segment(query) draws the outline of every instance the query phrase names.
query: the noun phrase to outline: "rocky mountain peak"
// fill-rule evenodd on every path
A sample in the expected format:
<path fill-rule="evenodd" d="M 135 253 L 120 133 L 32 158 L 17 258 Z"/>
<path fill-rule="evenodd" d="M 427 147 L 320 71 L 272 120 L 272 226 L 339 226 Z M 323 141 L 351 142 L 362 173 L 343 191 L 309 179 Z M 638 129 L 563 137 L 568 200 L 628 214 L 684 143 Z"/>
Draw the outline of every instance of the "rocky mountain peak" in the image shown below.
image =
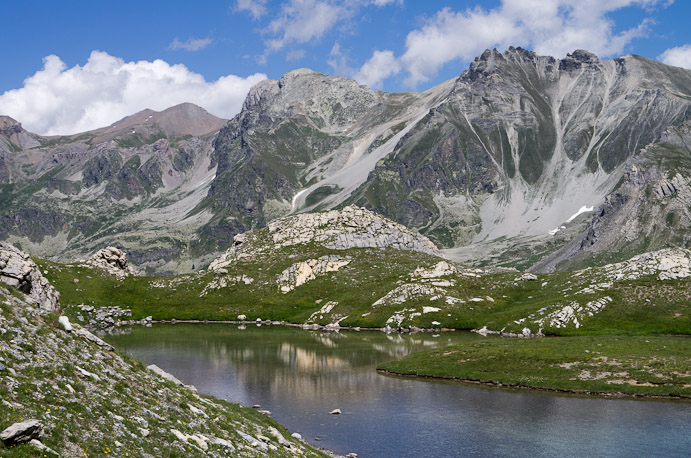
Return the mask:
<path fill-rule="evenodd" d="M 594 54 L 584 50 L 579 49 L 571 53 L 559 61 L 559 70 L 566 71 L 572 71 L 580 68 L 584 65 L 597 65 L 601 60 Z"/>
<path fill-rule="evenodd" d="M 115 135 L 120 135 L 124 132 L 129 133 L 137 133 L 138 129 L 144 131 L 160 130 L 168 138 L 178 137 L 188 135 L 201 136 L 218 131 L 227 121 L 211 114 L 202 108 L 191 103 L 182 103 L 159 112 L 147 109 L 130 116 L 126 117 L 106 128 L 100 129 L 92 132 L 100 137 L 111 137 Z"/>
<path fill-rule="evenodd" d="M 24 130 L 19 122 L 8 116 L 0 116 L 0 135 L 9 136 L 18 133 L 24 132 Z"/>

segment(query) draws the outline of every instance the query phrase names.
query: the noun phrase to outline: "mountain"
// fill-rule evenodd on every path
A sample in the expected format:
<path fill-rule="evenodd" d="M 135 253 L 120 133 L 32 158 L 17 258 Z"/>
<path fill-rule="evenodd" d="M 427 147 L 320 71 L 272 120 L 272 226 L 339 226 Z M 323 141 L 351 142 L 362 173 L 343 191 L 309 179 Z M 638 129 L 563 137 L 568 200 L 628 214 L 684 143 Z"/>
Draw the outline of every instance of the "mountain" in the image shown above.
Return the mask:
<path fill-rule="evenodd" d="M 624 184 L 625 172 L 650 144 L 660 140 L 668 128 L 680 127 L 691 117 L 691 72 L 637 56 L 605 60 L 580 49 L 560 60 L 513 47 L 503 53 L 488 49 L 459 78 L 422 93 L 390 94 L 372 91 L 344 78 L 329 77 L 306 70 L 292 71 L 277 81 L 263 81 L 251 91 L 240 114 L 221 130 L 215 142 L 215 156 L 219 166 L 216 182 L 210 188 L 209 201 L 217 217 L 201 233 L 212 239 L 260 226 L 283 213 L 340 208 L 351 203 L 368 208 L 429 236 L 451 259 L 534 266 L 582 234 L 589 216 Z"/>
<path fill-rule="evenodd" d="M 73 260 L 111 244 L 126 249 L 133 264 L 151 272 L 185 272 L 204 266 L 231 245 L 236 234 L 260 228 L 286 215 L 357 206 L 369 209 L 428 237 L 452 260 L 481 265 L 500 265 L 549 271 L 620 261 L 642 252 L 673 246 L 688 246 L 691 106 L 691 72 L 632 54 L 608 61 L 580 49 L 560 60 L 511 46 L 505 53 L 487 49 L 458 77 L 422 93 L 390 93 L 374 91 L 351 80 L 299 69 L 251 88 L 240 113 L 227 123 L 188 103 L 159 113 L 144 111 L 103 129 L 68 137 L 41 137 L 25 132 L 17 122 L 5 117 L 0 126 L 0 237 L 51 259 Z"/>
<path fill-rule="evenodd" d="M 213 136 L 227 122 L 192 104 L 182 104 L 160 112 L 146 110 L 123 119 L 107 127 L 77 135 L 45 137 L 26 132 L 19 123 L 7 116 L 0 119 L 0 238 L 18 244 L 34 253 L 53 258 L 75 260 L 114 242 L 127 245 L 134 262 L 142 267 L 165 272 L 184 266 L 189 243 L 194 233 L 210 216 L 203 212 L 189 214 L 205 196 L 216 171 L 211 157 Z"/>

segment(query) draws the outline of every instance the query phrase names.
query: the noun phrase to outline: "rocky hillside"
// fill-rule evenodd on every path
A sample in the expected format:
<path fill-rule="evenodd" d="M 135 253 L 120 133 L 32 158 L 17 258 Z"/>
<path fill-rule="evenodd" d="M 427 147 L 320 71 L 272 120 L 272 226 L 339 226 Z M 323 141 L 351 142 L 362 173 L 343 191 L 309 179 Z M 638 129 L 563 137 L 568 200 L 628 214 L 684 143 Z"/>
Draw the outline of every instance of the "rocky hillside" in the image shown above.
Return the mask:
<path fill-rule="evenodd" d="M 660 139 L 644 148 L 639 155 L 629 160 L 620 184 L 596 210 L 585 231 L 564 247 L 535 266 L 536 270 L 572 269 L 594 264 L 621 261 L 636 254 L 669 246 L 691 246 L 691 234 L 688 229 L 691 225 L 691 122 L 686 121 L 682 125 L 670 128 L 663 133 Z"/>
<path fill-rule="evenodd" d="M 144 457 L 177 456 L 246 456 L 323 456 L 262 413 L 199 395 L 193 387 L 188 387 L 155 366 L 146 367 L 114 351 L 112 347 L 79 325 L 72 323 L 63 315 L 58 319 L 54 302 L 38 302 L 33 293 L 41 289 L 40 297 L 56 298 L 54 291 L 25 254 L 4 245 L 0 249 L 0 258 L 10 260 L 0 269 L 2 282 L 13 284 L 15 265 L 20 259 L 31 280 L 31 294 L 25 294 L 6 284 L 0 284 L 0 395 L 3 405 L 0 411 L 0 455 L 7 457 L 31 456 L 70 457 L 115 455 Z"/>
<path fill-rule="evenodd" d="M 67 260 L 87 257 L 108 244 L 126 246 L 134 262 L 142 268 L 160 272 L 191 269 L 190 243 L 196 230 L 211 218 L 211 214 L 197 207 L 206 194 L 215 173 L 211 142 L 215 134 L 226 122 L 191 104 L 183 104 L 161 112 L 146 110 L 101 129 L 73 136 L 43 137 L 25 131 L 18 122 L 6 117 L 0 119 L 0 239 L 8 240 L 44 257 Z"/>
<path fill-rule="evenodd" d="M 289 73 L 279 80 L 262 82 L 251 91 L 241 113 L 220 132 L 215 144 L 220 173 L 209 194 L 209 204 L 219 216 L 202 231 L 202 237 L 220 237 L 253 228 L 287 212 L 332 208 L 357 203 L 427 235 L 452 258 L 471 262 L 514 263 L 529 267 L 580 236 L 594 209 L 620 188 L 627 169 L 652 144 L 690 117 L 691 72 L 632 55 L 608 61 L 580 49 L 561 60 L 512 47 L 504 53 L 487 50 L 460 77 L 424 93 L 393 94 L 375 93 L 350 81 L 302 70 Z M 660 242 L 672 243 L 678 240 L 661 235 Z"/>

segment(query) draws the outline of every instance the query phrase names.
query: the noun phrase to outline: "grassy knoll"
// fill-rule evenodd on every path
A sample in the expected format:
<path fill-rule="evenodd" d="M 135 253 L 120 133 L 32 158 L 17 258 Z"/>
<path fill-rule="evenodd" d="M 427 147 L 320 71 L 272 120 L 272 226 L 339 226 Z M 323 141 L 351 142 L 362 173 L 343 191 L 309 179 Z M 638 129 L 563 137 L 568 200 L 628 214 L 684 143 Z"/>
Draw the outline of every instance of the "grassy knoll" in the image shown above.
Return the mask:
<path fill-rule="evenodd" d="M 403 375 L 425 376 L 511 386 L 592 394 L 619 394 L 639 396 L 664 396 L 691 398 L 691 337 L 633 336 L 608 336 L 602 335 L 531 339 L 510 339 L 493 337 L 444 348 L 414 353 L 402 359 L 381 365 L 380 370 Z"/>
<path fill-rule="evenodd" d="M 235 320 L 240 313 L 252 320 L 258 318 L 303 323 L 328 302 L 338 303 L 327 313 L 313 315 L 314 322 L 323 325 L 339 321 L 341 326 L 385 327 L 393 315 L 399 314 L 403 319 L 390 327 L 448 328 L 465 330 L 483 328 L 520 333 L 526 326 L 534 333 L 540 330 L 549 335 L 616 334 L 691 334 L 691 283 L 690 279 L 660 280 L 652 276 L 615 282 L 605 288 L 585 292 L 588 287 L 604 282 L 597 270 L 585 274 L 563 273 L 540 275 L 537 281 L 516 281 L 517 272 L 484 273 L 478 276 L 469 276 L 461 273 L 441 278 L 449 284 L 429 294 L 411 295 L 401 302 L 390 302 L 374 305 L 380 298 L 405 285 L 434 285 L 417 281 L 412 273 L 419 267 L 432 268 L 440 259 L 423 254 L 399 250 L 354 249 L 338 251 L 315 246 L 299 246 L 280 250 L 260 259 L 243 259 L 228 267 L 228 274 L 216 275 L 210 272 L 174 277 L 129 277 L 121 279 L 84 265 L 62 265 L 36 259 L 44 274 L 61 293 L 61 302 L 70 316 L 75 317 L 78 303 L 97 307 L 114 306 L 131 309 L 135 319 L 151 316 L 157 320 Z M 352 262 L 346 268 L 320 276 L 283 295 L 276 280 L 282 271 L 297 262 L 330 254 L 350 257 Z M 541 319 L 568 306 L 584 305 L 605 298 L 609 301 L 597 313 L 581 312 L 577 322 L 564 325 Z M 252 279 L 251 284 L 237 279 L 242 276 Z"/>

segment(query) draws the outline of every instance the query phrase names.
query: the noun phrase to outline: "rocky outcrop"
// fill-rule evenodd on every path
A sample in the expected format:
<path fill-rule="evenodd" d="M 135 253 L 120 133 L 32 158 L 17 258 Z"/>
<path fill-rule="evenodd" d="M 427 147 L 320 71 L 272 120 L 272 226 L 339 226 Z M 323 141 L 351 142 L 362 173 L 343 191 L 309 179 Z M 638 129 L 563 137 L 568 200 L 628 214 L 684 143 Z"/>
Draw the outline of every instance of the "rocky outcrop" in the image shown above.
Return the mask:
<path fill-rule="evenodd" d="M 137 271 L 132 267 L 128 265 L 127 255 L 123 250 L 110 246 L 96 252 L 91 258 L 86 261 L 86 264 L 103 270 L 110 274 L 123 278 L 130 275 L 138 275 Z"/>
<path fill-rule="evenodd" d="M 13 424 L 0 433 L 0 439 L 4 442 L 6 446 L 10 446 L 23 443 L 28 442 L 34 439 L 40 439 L 43 435 L 43 426 L 40 421 L 35 419 L 33 420 L 28 420 Z"/>
<path fill-rule="evenodd" d="M 39 268 L 32 260 L 29 255 L 6 243 L 0 241 L 0 282 L 15 287 L 27 295 L 28 299 L 38 307 L 39 311 L 50 312 L 59 310 L 59 293 L 48 281 L 42 274 Z"/>
<path fill-rule="evenodd" d="M 671 248 L 649 253 L 645 253 L 634 257 L 628 261 L 604 266 L 601 270 L 605 275 L 608 281 L 633 280 L 640 278 L 644 276 L 654 275 L 660 280 L 668 280 L 686 278 L 691 277 L 691 250 L 679 248 Z"/>
<path fill-rule="evenodd" d="M 412 231 L 401 225 L 365 209 L 349 205 L 342 210 L 334 210 L 318 213 L 308 213 L 282 218 L 270 223 L 267 229 L 237 235 L 234 239 L 234 244 L 227 252 L 210 264 L 209 269 L 217 271 L 230 265 L 238 259 L 246 259 L 257 258 L 263 254 L 278 249 L 304 244 L 315 243 L 332 250 L 344 250 L 354 248 L 391 248 L 416 251 L 435 256 L 441 256 L 440 252 L 432 242 L 424 236 Z"/>
<path fill-rule="evenodd" d="M 349 264 L 351 260 L 349 257 L 343 257 L 335 255 L 329 255 L 318 258 L 296 263 L 281 273 L 277 279 L 277 283 L 282 293 L 287 293 L 304 284 L 311 280 L 330 272 L 334 272 Z"/>

